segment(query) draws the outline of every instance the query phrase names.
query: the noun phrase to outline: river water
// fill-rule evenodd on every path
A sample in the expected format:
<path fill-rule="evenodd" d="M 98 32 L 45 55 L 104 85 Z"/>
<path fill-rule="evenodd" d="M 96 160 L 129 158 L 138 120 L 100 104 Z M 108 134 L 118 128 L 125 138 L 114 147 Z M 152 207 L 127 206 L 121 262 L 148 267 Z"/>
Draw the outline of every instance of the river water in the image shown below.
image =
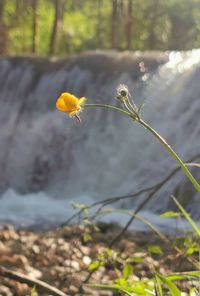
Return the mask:
<path fill-rule="evenodd" d="M 84 53 L 70 58 L 61 60 L 46 58 L 1 58 L 0 63 L 0 192 L 0 224 L 7 222 L 20 226 L 43 225 L 53 225 L 61 223 L 73 213 L 69 201 L 73 201 L 87 204 L 109 197 L 128 194 L 155 184 L 161 181 L 175 168 L 175 164 L 155 139 L 145 130 L 120 114 L 103 109 L 88 109 L 81 113 L 82 123 L 80 124 L 55 109 L 55 102 L 60 93 L 64 91 L 71 92 L 78 96 L 85 96 L 89 103 L 109 103 L 117 106 L 116 88 L 121 82 L 128 85 L 134 102 L 138 105 L 144 101 L 143 118 L 158 131 L 184 160 L 188 159 L 200 153 L 200 49 L 184 52 L 121 53 L 101 51 Z M 175 208 L 169 196 L 173 193 L 191 214 L 194 219 L 200 219 L 199 196 L 180 171 L 173 179 L 169 181 L 145 207 L 143 213 L 145 217 L 165 227 L 167 221 L 161 222 L 155 214 Z M 134 209 L 146 196 L 145 194 L 139 197 L 121 202 L 120 207 Z M 199 169 L 191 168 L 194 175 L 200 180 Z M 106 219 L 120 219 L 118 215 Z M 122 223 L 128 218 L 120 218 Z"/>

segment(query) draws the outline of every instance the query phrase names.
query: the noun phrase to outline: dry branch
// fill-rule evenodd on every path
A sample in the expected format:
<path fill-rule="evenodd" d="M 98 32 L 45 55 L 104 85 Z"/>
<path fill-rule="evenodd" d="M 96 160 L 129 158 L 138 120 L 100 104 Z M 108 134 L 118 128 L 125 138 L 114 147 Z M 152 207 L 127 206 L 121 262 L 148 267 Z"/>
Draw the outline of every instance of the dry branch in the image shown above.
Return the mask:
<path fill-rule="evenodd" d="M 134 220 L 136 216 L 141 210 L 166 183 L 177 173 L 179 172 L 181 168 L 177 167 L 169 173 L 164 179 L 155 185 L 151 187 L 148 187 L 139 191 L 135 193 L 118 197 L 114 197 L 106 199 L 102 200 L 104 201 L 97 202 L 87 207 L 88 208 L 90 208 L 99 204 L 106 206 L 107 204 L 119 201 L 119 200 L 128 198 L 135 197 L 145 192 L 150 192 L 147 196 L 144 201 L 142 201 L 134 212 L 132 216 L 128 221 L 127 223 L 119 233 L 111 242 L 109 245 L 110 248 L 118 241 L 120 240 Z M 197 266 L 198 262 L 194 262 L 196 261 L 191 258 L 187 257 L 183 253 L 179 248 L 175 247 L 174 249 L 180 254 L 184 256 L 188 262 L 189 261 L 192 264 L 196 266 Z M 95 270 L 91 270 L 85 279 L 82 284 L 83 284 L 87 283 L 91 277 Z M 67 224 L 69 222 L 75 217 L 80 214 L 84 210 L 80 210 L 79 212 L 75 214 L 62 225 L 63 226 Z M 187 161 L 185 162 L 192 162 L 200 158 L 200 154 L 197 154 L 197 155 L 191 158 Z M 166 241 L 169 245 L 170 241 L 165 237 Z M 82 285 L 79 287 L 79 291 L 83 290 L 82 289 Z"/>
<path fill-rule="evenodd" d="M 50 285 L 45 282 L 41 281 L 42 280 L 33 279 L 23 274 L 0 266 L 0 275 L 1 277 L 5 277 L 16 281 L 22 283 L 24 283 L 31 287 L 35 287 L 39 292 L 43 292 L 48 293 L 51 295 L 58 296 L 69 296 L 55 287 Z"/>
<path fill-rule="evenodd" d="M 181 168 L 179 167 L 176 168 L 168 174 L 169 175 L 160 182 L 151 188 L 152 189 L 149 194 L 145 199 L 146 200 L 142 201 L 134 212 L 132 217 L 129 219 L 127 223 L 120 232 L 114 239 L 110 244 L 109 247 L 112 247 L 125 233 L 134 220 L 135 219 L 135 215 L 139 213 L 144 207 L 154 196 L 177 172 L 179 172 Z M 199 154 L 186 161 L 187 162 L 192 162 L 197 159 L 200 158 L 200 154 Z"/>

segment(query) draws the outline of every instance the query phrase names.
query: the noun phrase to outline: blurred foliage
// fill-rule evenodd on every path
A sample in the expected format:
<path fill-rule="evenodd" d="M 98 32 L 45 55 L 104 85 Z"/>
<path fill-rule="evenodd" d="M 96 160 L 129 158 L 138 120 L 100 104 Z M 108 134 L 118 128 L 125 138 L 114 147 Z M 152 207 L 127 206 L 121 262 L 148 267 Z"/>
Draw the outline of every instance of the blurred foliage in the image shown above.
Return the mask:
<path fill-rule="evenodd" d="M 14 54 L 35 53 L 39 55 L 53 54 L 60 55 L 70 54 L 92 49 L 143 50 L 181 50 L 185 50 L 200 47 L 200 0 L 147 0 L 143 1 L 139 0 L 1 0 L 0 7 L 0 31 L 1 35 L 0 42 L 0 54 Z"/>

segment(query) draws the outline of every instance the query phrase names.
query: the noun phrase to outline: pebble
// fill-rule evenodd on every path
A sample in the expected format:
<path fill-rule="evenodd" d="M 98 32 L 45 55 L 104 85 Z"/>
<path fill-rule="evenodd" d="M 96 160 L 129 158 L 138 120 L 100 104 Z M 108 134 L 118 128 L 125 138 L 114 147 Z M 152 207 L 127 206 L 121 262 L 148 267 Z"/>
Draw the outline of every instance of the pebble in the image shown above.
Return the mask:
<path fill-rule="evenodd" d="M 82 259 L 84 264 L 87 265 L 91 264 L 92 261 L 90 257 L 88 256 L 84 256 L 83 259 Z"/>
<path fill-rule="evenodd" d="M 110 234 L 105 225 L 103 234 L 97 234 L 89 233 L 94 239 L 85 246 L 82 241 L 82 236 L 85 230 L 84 226 L 69 226 L 53 232 L 42 233 L 31 231 L 18 231 L 11 227 L 7 226 L 0 230 L 0 264 L 5 267 L 18 271 L 35 279 L 39 279 L 56 287 L 70 295 L 77 292 L 78 286 L 88 277 L 88 267 L 97 257 L 98 253 L 105 254 L 105 249 L 111 236 L 116 232 L 111 227 Z M 145 241 L 147 240 L 147 235 L 131 235 L 115 245 L 116 256 L 115 261 L 116 265 L 119 270 L 123 270 L 123 265 L 128 262 L 134 266 L 134 273 L 131 278 L 138 281 L 141 276 L 146 277 L 151 276 L 151 272 L 149 267 L 152 263 L 162 275 L 167 270 L 167 273 L 173 272 L 183 258 L 175 257 L 174 254 L 168 251 L 165 255 L 166 260 L 153 259 L 149 257 L 148 252 L 139 250 L 144 250 Z M 6 278 L 0 277 L 0 296 L 26 296 L 30 295 L 31 289 L 26 285 Z M 91 277 L 91 282 L 100 283 L 105 283 L 112 282 L 117 278 L 117 274 L 114 268 L 101 266 Z M 113 295 L 109 292 L 103 292 L 91 290 L 88 294 L 101 296 L 106 295 Z M 185 263 L 181 265 L 184 271 L 186 266 L 190 271 L 192 267 Z M 135 257 L 141 258 L 141 262 L 134 262 L 130 261 Z M 38 290 L 38 295 L 43 296 L 42 292 Z M 155 237 L 151 235 L 151 239 L 156 241 Z M 174 257 L 179 261 L 175 263 Z M 137 242 L 133 241 L 137 237 Z M 116 230 L 119 231 L 118 225 Z M 171 270 L 168 269 L 170 265 Z"/>

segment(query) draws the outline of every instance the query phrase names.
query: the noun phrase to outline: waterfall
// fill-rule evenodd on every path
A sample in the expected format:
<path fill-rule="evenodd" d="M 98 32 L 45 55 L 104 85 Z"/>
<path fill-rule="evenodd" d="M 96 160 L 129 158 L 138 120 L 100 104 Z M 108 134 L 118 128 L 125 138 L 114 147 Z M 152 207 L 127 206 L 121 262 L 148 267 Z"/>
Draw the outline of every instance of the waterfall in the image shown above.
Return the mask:
<path fill-rule="evenodd" d="M 200 104 L 200 49 L 186 52 L 157 52 L 135 53 L 127 52 L 121 53 L 101 51 L 84 53 L 67 59 L 34 58 L 28 57 L 4 58 L 0 60 L 0 152 L 0 220 L 22 224 L 35 224 L 43 220 L 49 223 L 62 220 L 72 212 L 68 201 L 87 203 L 113 196 L 127 194 L 158 183 L 174 169 L 176 165 L 163 148 L 147 131 L 120 114 L 103 109 L 88 109 L 81 112 L 82 123 L 80 124 L 55 109 L 55 102 L 60 93 L 66 91 L 71 92 L 77 96 L 85 96 L 89 102 L 119 104 L 115 98 L 117 86 L 122 82 L 128 85 L 134 102 L 138 105 L 144 101 L 143 118 L 158 131 L 185 161 L 200 152 L 200 126 L 199 122 Z M 174 193 L 195 219 L 200 217 L 198 206 L 200 197 L 180 171 L 152 200 L 145 208 L 151 213 L 162 212 L 171 207 L 170 194 Z M 134 208 L 145 195 L 140 198 L 127 200 L 122 205 Z M 200 179 L 199 169 L 191 169 L 199 181 Z"/>

